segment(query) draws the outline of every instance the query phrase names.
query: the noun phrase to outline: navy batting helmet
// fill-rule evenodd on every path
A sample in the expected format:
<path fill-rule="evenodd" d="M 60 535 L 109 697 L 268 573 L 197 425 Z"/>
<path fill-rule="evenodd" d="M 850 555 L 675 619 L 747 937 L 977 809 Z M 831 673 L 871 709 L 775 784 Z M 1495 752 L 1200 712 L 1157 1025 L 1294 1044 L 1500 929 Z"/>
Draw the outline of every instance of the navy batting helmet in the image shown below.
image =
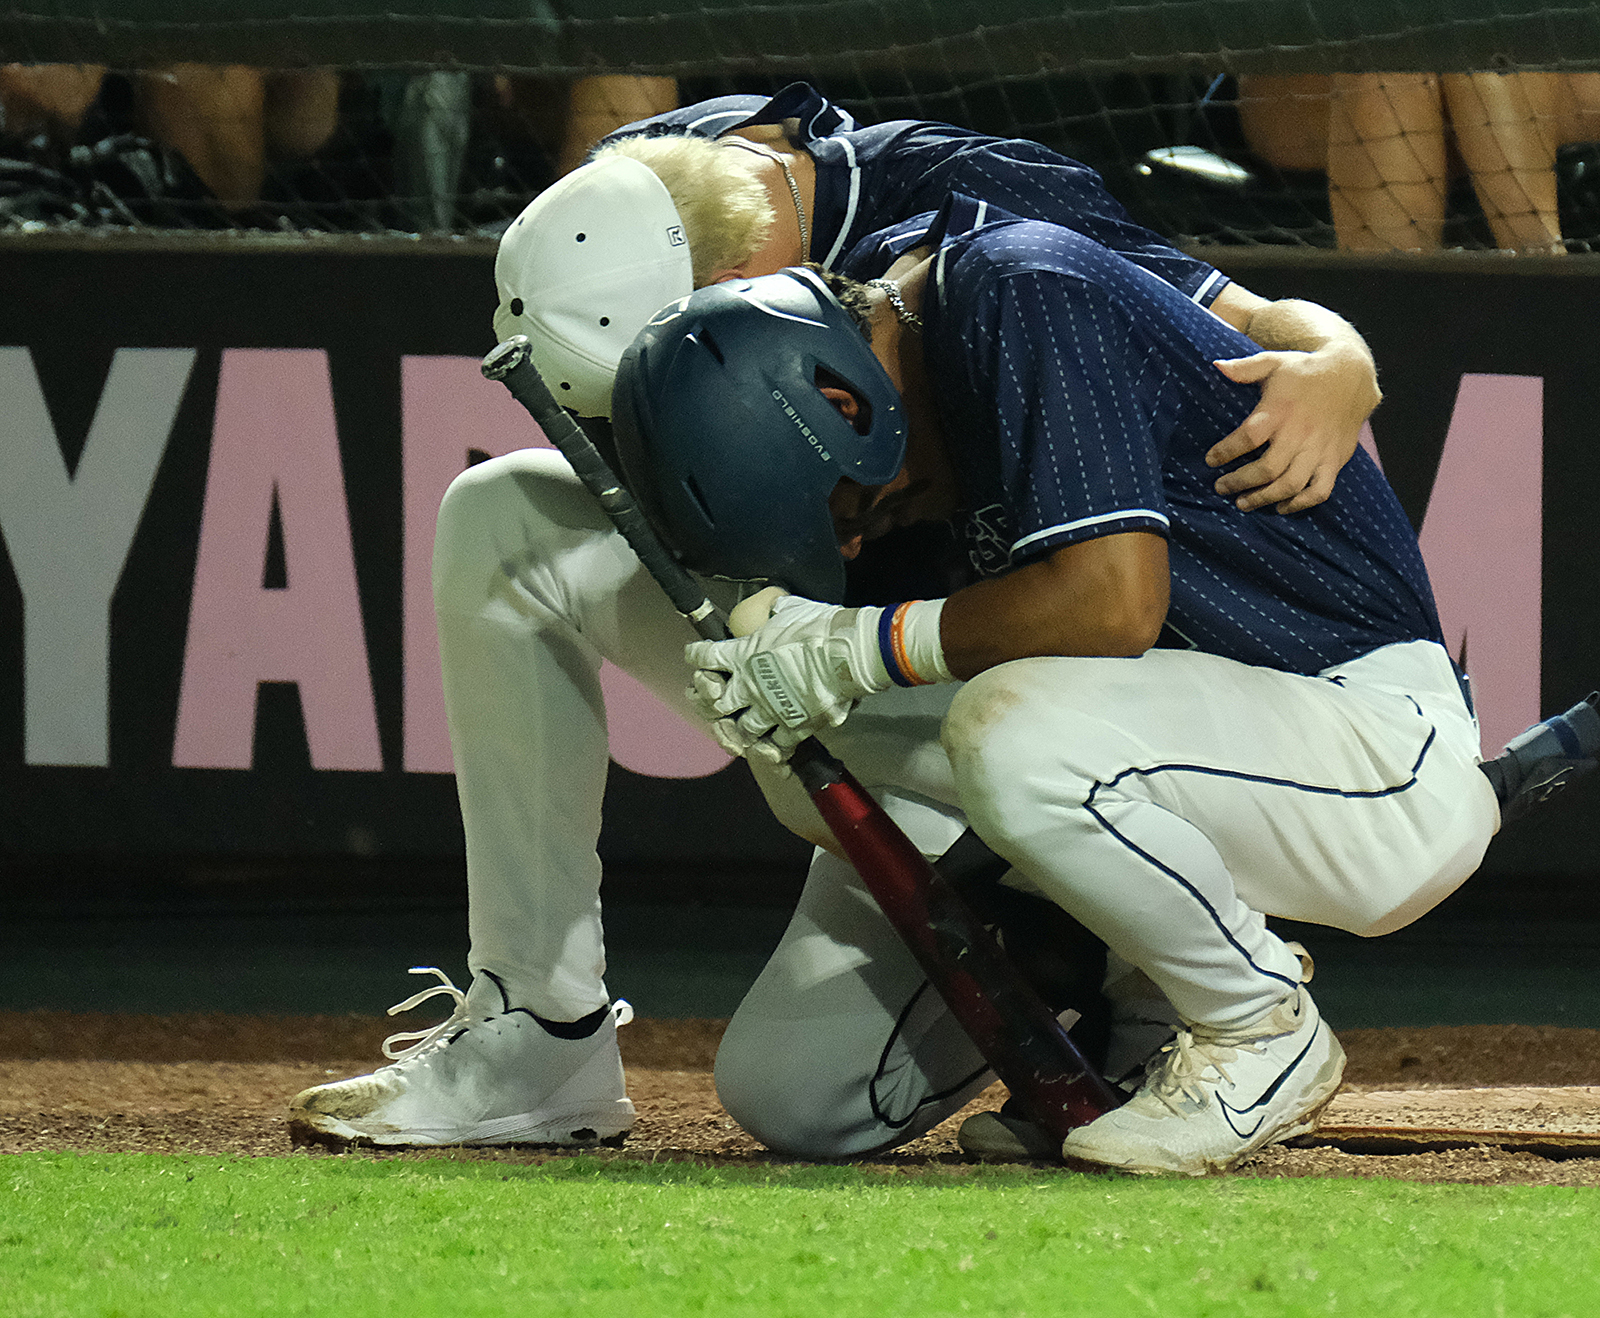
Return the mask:
<path fill-rule="evenodd" d="M 900 396 L 848 313 L 813 271 L 792 268 L 769 276 L 714 284 L 660 310 L 623 355 L 614 387 L 612 415 L 619 456 L 629 487 L 673 552 L 690 568 L 710 576 L 773 581 L 801 595 L 834 602 L 843 600 L 844 566 L 826 499 L 842 477 L 870 486 L 887 484 L 902 468 L 907 434 Z M 849 389 L 863 405 L 852 423 L 818 389 L 819 381 Z"/>

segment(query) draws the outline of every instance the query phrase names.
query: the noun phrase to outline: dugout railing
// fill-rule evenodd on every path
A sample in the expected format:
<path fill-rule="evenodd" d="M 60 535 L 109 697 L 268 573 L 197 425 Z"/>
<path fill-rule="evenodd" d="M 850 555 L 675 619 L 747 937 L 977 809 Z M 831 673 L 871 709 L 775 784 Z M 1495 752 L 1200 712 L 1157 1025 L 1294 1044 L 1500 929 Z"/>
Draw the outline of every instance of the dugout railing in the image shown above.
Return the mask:
<path fill-rule="evenodd" d="M 822 3 L 745 4 L 740 0 L 482 0 L 377 6 L 353 0 L 15 0 L 0 12 L 0 55 L 9 60 L 137 65 L 172 61 L 361 67 L 406 65 L 510 68 L 559 74 L 652 73 L 815 77 L 902 68 L 993 74 L 1207 71 L 1233 73 L 1359 72 L 1377 70 L 1458 71 L 1600 65 L 1600 13 L 1593 4 L 1554 5 L 1540 0 L 1045 0 L 826 0 Z"/>

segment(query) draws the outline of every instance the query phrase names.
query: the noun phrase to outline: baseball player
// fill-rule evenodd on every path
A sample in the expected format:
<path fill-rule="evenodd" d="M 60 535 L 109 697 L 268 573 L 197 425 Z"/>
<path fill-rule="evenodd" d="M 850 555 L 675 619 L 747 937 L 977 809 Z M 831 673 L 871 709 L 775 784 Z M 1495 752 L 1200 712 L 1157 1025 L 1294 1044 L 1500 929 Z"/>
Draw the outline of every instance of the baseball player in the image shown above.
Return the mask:
<path fill-rule="evenodd" d="M 1014 867 L 1012 883 L 1055 901 L 1161 989 L 1183 1023 L 1131 1101 L 1067 1136 L 1066 1158 L 1139 1172 L 1204 1174 L 1309 1128 L 1338 1087 L 1344 1058 L 1305 986 L 1309 964 L 1265 926 L 1267 913 L 1375 936 L 1415 920 L 1474 871 L 1500 819 L 1462 679 L 1445 650 L 1416 539 L 1393 493 L 1364 453 L 1353 458 L 1327 502 L 1293 519 L 1244 513 L 1216 491 L 1205 453 L 1255 405 L 1255 388 L 1223 378 L 1210 363 L 1240 350 L 1239 335 L 1130 261 L 1063 227 L 1005 217 L 957 196 L 875 286 L 839 284 L 858 324 L 818 274 L 802 269 L 704 290 L 658 314 L 622 363 L 614 414 L 624 471 L 670 543 L 701 573 L 774 578 L 793 592 L 751 636 L 689 646 L 696 701 L 722 741 L 773 775 L 799 737 L 818 734 L 846 763 L 865 766 L 920 843 L 967 822 Z M 846 865 L 821 855 L 787 935 L 728 1029 L 716 1068 L 727 1110 L 772 1148 L 839 1157 L 899 1142 L 955 1110 L 984 1079 L 981 1065 Z M 841 561 L 893 525 L 953 517 L 965 526 L 977 580 L 946 597 L 875 608 L 840 607 Z M 977 1152 L 1017 1142 L 1014 1130 L 988 1117 L 962 1133 Z M 774 805 L 804 831 L 808 804 L 773 789 Z"/>
<path fill-rule="evenodd" d="M 1323 307 L 1297 300 L 1268 302 L 1134 222 L 1092 169 L 1028 140 L 995 138 L 940 122 L 898 121 L 864 127 L 807 85 L 797 82 L 769 100 L 747 95 L 718 98 L 628 125 L 603 140 L 593 161 L 536 197 L 503 237 L 495 266 L 500 298 L 494 323 L 500 340 L 522 332 L 561 402 L 583 417 L 606 417 L 616 362 L 650 314 L 664 304 L 723 277 L 758 275 L 811 260 L 830 268 L 868 234 L 938 207 L 952 191 L 973 196 L 1019 216 L 1061 223 L 1123 253 L 1254 339 L 1243 358 L 1218 364 L 1233 379 L 1264 383 L 1263 403 L 1239 430 L 1219 440 L 1208 459 L 1219 468 L 1254 450 L 1256 459 L 1218 475 L 1219 488 L 1248 508 L 1276 504 L 1282 512 L 1300 511 L 1325 497 L 1380 396 L 1370 355 L 1354 327 Z"/>
<path fill-rule="evenodd" d="M 440 510 L 434 560 L 436 619 L 467 850 L 472 984 L 464 994 L 444 977 L 429 992 L 449 996 L 452 1014 L 436 1031 L 385 1047 L 392 1062 L 369 1075 L 311 1089 L 293 1100 L 291 1116 L 300 1135 L 337 1144 L 586 1143 L 620 1137 L 633 1122 L 615 1039 L 620 1015 L 605 986 L 597 843 L 608 756 L 598 667 L 608 659 L 693 722 L 678 655 L 692 635 L 557 453 L 529 449 L 473 467 L 453 485 Z M 799 259 L 802 252 L 840 253 L 877 227 L 939 200 L 951 181 L 1076 222 L 1141 261 L 1198 311 L 1205 303 L 1247 322 L 1273 352 L 1228 335 L 1226 372 L 1252 380 L 1265 371 L 1270 403 L 1211 452 L 1222 496 L 1288 510 L 1321 499 L 1377 397 L 1370 356 L 1345 322 L 1307 303 L 1266 304 L 1131 222 L 1090 171 L 1030 143 L 997 141 L 944 125 L 906 124 L 864 129 L 803 85 L 769 101 L 734 97 L 621 131 L 635 142 L 676 127 L 759 188 L 755 241 L 769 270 Z M 497 262 L 499 333 L 528 332 L 557 395 L 585 415 L 605 411 L 615 364 L 639 324 L 695 282 L 690 253 L 731 208 L 724 189 L 679 181 L 678 203 L 650 167 L 620 155 L 580 169 L 537 198 L 503 240 Z M 1109 1063 L 1114 1072 L 1141 1060 L 1168 1009 L 1140 975 L 1118 980 L 1128 1024 Z M 929 833 L 924 849 L 936 855 L 962 830 Z M 1274 436 L 1266 457 L 1233 463 Z M 643 147 L 677 149 L 672 133 Z"/>

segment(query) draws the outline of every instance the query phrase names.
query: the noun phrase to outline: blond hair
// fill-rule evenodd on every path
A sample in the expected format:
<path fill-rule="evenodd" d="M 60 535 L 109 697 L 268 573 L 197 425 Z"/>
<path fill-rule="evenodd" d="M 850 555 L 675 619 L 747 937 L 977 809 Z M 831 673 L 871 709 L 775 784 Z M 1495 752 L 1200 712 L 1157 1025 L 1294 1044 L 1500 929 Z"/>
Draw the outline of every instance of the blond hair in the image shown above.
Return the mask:
<path fill-rule="evenodd" d="M 627 138 L 605 146 L 592 157 L 596 161 L 612 156 L 625 156 L 648 166 L 667 188 L 682 223 L 690 251 L 694 286 L 703 288 L 717 273 L 740 266 L 765 245 L 776 218 L 766 187 L 751 169 L 747 152 L 730 150 L 703 136 L 673 135 Z"/>

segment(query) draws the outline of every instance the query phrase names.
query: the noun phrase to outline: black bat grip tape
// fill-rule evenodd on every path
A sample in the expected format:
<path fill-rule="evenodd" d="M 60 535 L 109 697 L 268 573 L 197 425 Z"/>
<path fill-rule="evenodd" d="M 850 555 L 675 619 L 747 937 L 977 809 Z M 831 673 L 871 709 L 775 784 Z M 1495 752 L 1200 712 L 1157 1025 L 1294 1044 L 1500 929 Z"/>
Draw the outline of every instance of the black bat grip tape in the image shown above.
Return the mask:
<path fill-rule="evenodd" d="M 660 584 L 677 610 L 690 621 L 705 639 L 724 640 L 730 635 L 723 615 L 713 610 L 700 584 L 670 554 L 629 492 L 573 418 L 557 402 L 532 361 L 530 348 L 525 336 L 515 336 L 501 344 L 485 358 L 481 369 L 487 378 L 500 381 L 539 424 L 552 443 L 565 456 L 583 485 L 597 500 L 653 578 Z"/>

